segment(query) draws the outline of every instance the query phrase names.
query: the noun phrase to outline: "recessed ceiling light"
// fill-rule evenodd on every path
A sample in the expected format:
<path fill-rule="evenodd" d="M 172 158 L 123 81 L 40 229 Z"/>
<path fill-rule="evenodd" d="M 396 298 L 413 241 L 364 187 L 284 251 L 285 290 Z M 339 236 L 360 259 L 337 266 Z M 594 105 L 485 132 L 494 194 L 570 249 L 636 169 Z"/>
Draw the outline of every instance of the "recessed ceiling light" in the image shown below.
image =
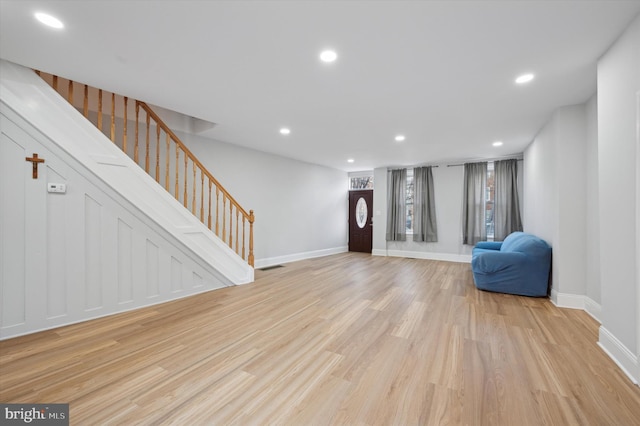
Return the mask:
<path fill-rule="evenodd" d="M 503 145 L 503 142 L 501 141 L 496 141 L 491 144 L 495 147 L 498 147 Z"/>
<path fill-rule="evenodd" d="M 281 128 L 280 131 L 281 134 L 286 135 L 290 134 L 291 132 L 289 128 Z"/>
<path fill-rule="evenodd" d="M 404 141 L 405 140 L 405 136 L 403 135 L 399 135 L 395 136 L 395 141 L 400 142 Z"/>
<path fill-rule="evenodd" d="M 349 163 L 354 163 L 355 160 L 351 158 L 346 161 Z"/>
<path fill-rule="evenodd" d="M 325 50 L 320 53 L 320 58 L 322 62 L 329 63 L 334 62 L 337 58 L 337 54 L 335 51 L 331 50 Z"/>
<path fill-rule="evenodd" d="M 528 73 L 529 74 L 524 74 L 516 78 L 515 82 L 518 84 L 522 84 L 527 83 L 533 80 L 534 78 L 534 74 Z"/>
<path fill-rule="evenodd" d="M 38 12 L 34 14 L 34 15 L 36 19 L 45 25 L 46 25 L 53 28 L 60 29 L 64 28 L 64 24 L 58 19 L 48 14 L 40 12 Z"/>

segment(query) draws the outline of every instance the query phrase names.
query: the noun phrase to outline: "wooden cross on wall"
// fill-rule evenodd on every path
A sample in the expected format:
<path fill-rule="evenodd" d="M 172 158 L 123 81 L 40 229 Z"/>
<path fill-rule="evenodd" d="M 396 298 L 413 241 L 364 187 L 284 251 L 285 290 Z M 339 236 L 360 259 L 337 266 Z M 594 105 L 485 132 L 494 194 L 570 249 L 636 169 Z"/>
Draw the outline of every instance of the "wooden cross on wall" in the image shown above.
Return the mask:
<path fill-rule="evenodd" d="M 32 178 L 37 180 L 38 176 L 38 164 L 40 163 L 44 163 L 45 161 L 44 159 L 38 158 L 38 154 L 37 153 L 33 153 L 33 157 L 26 157 L 25 161 L 32 162 L 33 167 L 32 172 Z"/>

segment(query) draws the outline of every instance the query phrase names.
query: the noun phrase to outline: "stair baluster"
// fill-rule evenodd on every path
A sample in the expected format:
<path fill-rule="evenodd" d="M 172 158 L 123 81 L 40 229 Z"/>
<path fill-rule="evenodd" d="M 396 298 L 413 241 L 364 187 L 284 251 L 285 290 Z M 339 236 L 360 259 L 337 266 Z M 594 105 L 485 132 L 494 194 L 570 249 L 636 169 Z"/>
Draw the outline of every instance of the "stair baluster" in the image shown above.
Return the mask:
<path fill-rule="evenodd" d="M 134 134 L 133 161 L 140 166 L 161 185 L 161 177 L 164 172 L 164 188 L 169 192 L 214 233 L 219 238 L 253 267 L 254 263 L 253 242 L 253 226 L 255 219 L 253 209 L 247 213 L 191 152 L 175 134 L 146 103 L 136 100 L 129 102 L 129 98 L 111 93 L 110 125 L 107 131 L 103 130 L 103 89 L 97 89 L 97 102 L 95 96 L 96 90 L 86 85 L 39 71 L 35 72 L 42 78 L 89 120 L 114 143 L 128 155 L 128 124 L 135 125 Z M 76 104 L 74 97 L 74 84 L 80 84 L 83 91 L 83 98 Z M 144 132 L 144 164 L 140 164 L 140 132 Z M 183 156 L 184 169 L 182 189 L 180 173 L 181 165 L 180 158 L 181 152 Z M 155 157 L 155 170 L 150 172 L 151 154 Z M 155 144 L 151 143 L 150 136 L 155 127 Z M 164 131 L 166 143 L 161 147 L 160 139 Z M 170 161 L 175 149 L 175 167 Z M 122 126 L 117 124 L 116 116 L 122 119 Z M 129 123 L 130 116 L 135 116 L 135 123 Z M 189 179 L 189 167 L 192 167 L 192 179 Z M 235 248 L 234 243 L 234 209 L 235 211 Z M 173 172 L 174 187 L 170 189 Z M 215 229 L 211 226 L 215 214 Z M 205 180 L 209 190 L 205 192 Z M 222 205 L 220 205 L 220 193 L 222 193 Z M 227 200 L 229 218 L 227 222 Z M 212 194 L 215 186 L 215 200 Z M 199 169 L 200 179 L 196 179 Z M 220 210 L 222 210 L 222 217 L 220 222 Z M 133 114 L 129 115 L 131 107 Z M 200 196 L 196 197 L 199 189 Z M 60 84 L 66 80 L 67 84 Z M 247 221 L 249 230 L 247 235 Z M 140 123 L 144 123 L 141 129 Z M 240 216 L 242 223 L 240 227 Z"/>

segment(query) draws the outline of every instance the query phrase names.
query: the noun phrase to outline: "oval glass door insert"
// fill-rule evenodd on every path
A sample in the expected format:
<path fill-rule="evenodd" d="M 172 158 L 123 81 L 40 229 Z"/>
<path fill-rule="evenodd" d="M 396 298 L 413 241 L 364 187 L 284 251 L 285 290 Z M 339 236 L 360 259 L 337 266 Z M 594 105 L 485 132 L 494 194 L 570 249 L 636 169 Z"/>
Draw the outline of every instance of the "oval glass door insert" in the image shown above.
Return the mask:
<path fill-rule="evenodd" d="M 355 211 L 356 221 L 359 228 L 364 228 L 366 224 L 368 215 L 368 208 L 365 200 L 362 196 L 356 203 Z"/>

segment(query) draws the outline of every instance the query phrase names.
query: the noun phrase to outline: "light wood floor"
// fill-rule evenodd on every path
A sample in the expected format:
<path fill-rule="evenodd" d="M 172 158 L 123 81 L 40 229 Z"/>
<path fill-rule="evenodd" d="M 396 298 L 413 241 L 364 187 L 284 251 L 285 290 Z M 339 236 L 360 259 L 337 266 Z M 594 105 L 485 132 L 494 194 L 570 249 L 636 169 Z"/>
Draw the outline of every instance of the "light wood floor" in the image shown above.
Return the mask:
<path fill-rule="evenodd" d="M 469 264 L 377 257 L 351 253 L 294 263 L 269 271 L 257 271 L 255 284 L 224 289 L 137 311 L 0 342 L 0 402 L 70 402 L 71 424 L 174 424 L 178 425 L 233 424 L 482 425 L 639 425 L 640 421 L 640 392 L 596 345 L 598 324 L 584 312 L 556 308 L 547 300 L 488 293 L 474 288 Z"/>

